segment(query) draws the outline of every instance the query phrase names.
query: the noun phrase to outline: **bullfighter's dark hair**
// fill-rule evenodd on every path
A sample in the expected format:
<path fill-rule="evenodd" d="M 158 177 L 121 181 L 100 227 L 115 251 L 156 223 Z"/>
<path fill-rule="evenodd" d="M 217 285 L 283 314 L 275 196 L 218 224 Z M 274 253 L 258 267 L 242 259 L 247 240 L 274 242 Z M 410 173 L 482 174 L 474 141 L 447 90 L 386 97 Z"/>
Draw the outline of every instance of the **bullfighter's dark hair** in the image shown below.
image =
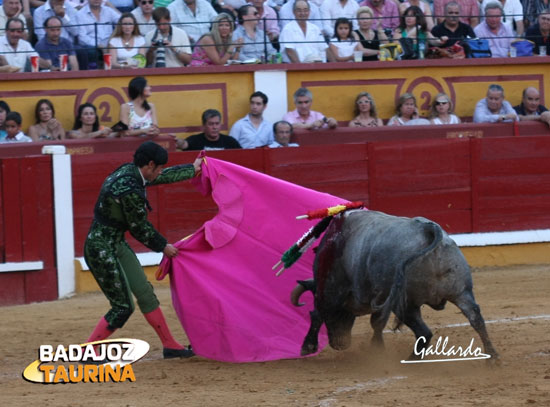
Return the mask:
<path fill-rule="evenodd" d="M 145 143 L 141 144 L 135 152 L 133 161 L 136 166 L 141 167 L 148 165 L 150 161 L 153 161 L 156 166 L 166 164 L 168 160 L 168 152 L 164 148 L 157 144 L 151 141 L 146 141 Z"/>

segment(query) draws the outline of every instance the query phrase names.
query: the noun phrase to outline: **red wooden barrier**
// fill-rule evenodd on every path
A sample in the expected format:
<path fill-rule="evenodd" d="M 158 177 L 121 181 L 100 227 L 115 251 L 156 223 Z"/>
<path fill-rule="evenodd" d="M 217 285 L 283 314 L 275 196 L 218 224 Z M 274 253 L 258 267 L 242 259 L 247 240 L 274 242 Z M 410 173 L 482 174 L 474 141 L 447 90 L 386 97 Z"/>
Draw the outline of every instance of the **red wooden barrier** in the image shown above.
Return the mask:
<path fill-rule="evenodd" d="M 457 125 L 431 126 L 391 126 L 367 128 L 358 128 L 340 127 L 336 129 L 309 130 L 295 129 L 292 141 L 297 143 L 301 146 L 307 145 L 353 143 L 378 141 L 407 140 L 442 138 L 479 138 L 516 136 L 514 129 L 515 123 L 482 124 L 470 123 L 464 123 Z M 550 131 L 547 125 L 539 122 L 532 121 L 516 123 L 519 136 L 550 135 Z"/>
<path fill-rule="evenodd" d="M 474 141 L 474 151 L 473 158 L 477 161 L 472 173 L 472 185 L 475 190 L 476 222 L 474 231 L 495 231 L 550 228 L 550 137 L 522 137 L 520 138 L 486 139 Z"/>
<path fill-rule="evenodd" d="M 362 200 L 369 208 L 406 216 L 424 216 L 438 222 L 450 233 L 459 233 L 550 228 L 550 137 L 545 136 L 434 138 L 334 144 L 310 144 L 299 148 L 210 151 L 207 156 L 223 159 L 298 184 L 336 195 L 349 200 Z M 0 159 L 0 245 L 5 262 L 41 260 L 46 264 L 43 271 L 0 273 L 0 304 L 28 302 L 55 298 L 57 293 L 53 241 L 51 156 Z M 149 219 L 171 241 L 176 241 L 193 232 L 216 213 L 217 208 L 210 198 L 203 197 L 187 182 L 151 187 L 148 196 L 153 209 Z M 132 159 L 132 153 L 113 153 L 72 156 L 72 173 L 76 256 L 82 256 L 83 245 L 93 214 L 93 209 L 102 181 L 117 166 Z M 172 152 L 168 165 L 193 162 L 198 152 Z M 532 123 L 527 127 L 538 132 L 546 129 L 541 123 Z M 131 244 L 139 253 L 146 250 L 141 244 L 130 239 Z"/>
<path fill-rule="evenodd" d="M 51 165 L 51 156 L 40 157 L 1 159 L 1 181 L 0 190 L 1 196 L 2 218 L 0 233 L 0 240 L 3 244 L 2 253 L 5 262 L 16 262 L 43 261 L 44 266 L 43 270 L 16 272 L 0 272 L 0 305 L 57 299 L 57 275 L 55 265 L 55 253 L 52 199 L 53 195 Z"/>
<path fill-rule="evenodd" d="M 41 155 L 43 146 L 48 145 L 64 145 L 68 154 L 77 155 L 84 155 L 120 152 L 134 152 L 140 144 L 147 140 L 153 140 L 164 147 L 169 151 L 175 151 L 175 142 L 172 136 L 160 136 L 155 138 L 135 137 L 96 139 L 70 140 L 46 141 L 27 143 L 0 143 L 0 158 L 17 157 L 36 155 Z"/>

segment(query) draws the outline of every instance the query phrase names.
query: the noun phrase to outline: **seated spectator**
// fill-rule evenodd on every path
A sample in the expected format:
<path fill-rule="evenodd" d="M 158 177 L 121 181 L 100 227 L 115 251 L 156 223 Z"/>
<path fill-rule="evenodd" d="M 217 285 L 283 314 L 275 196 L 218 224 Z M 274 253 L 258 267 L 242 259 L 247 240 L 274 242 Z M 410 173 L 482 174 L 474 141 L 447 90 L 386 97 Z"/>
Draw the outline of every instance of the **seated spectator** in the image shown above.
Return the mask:
<path fill-rule="evenodd" d="M 6 115 L 5 123 L 6 135 L 4 138 L 0 139 L 0 143 L 17 142 L 32 142 L 32 139 L 24 134 L 21 129 L 22 123 L 22 117 L 18 112 L 12 111 Z"/>
<path fill-rule="evenodd" d="M 293 134 L 293 128 L 291 124 L 287 122 L 282 120 L 277 122 L 273 125 L 273 130 L 275 141 L 269 145 L 270 148 L 291 147 L 297 147 L 300 146 L 296 143 L 290 143 L 290 140 Z"/>
<path fill-rule="evenodd" d="M 418 119 L 419 117 L 418 111 L 416 103 L 416 98 L 410 93 L 404 93 L 399 99 L 395 109 L 396 113 L 387 123 L 388 126 L 397 126 L 406 125 L 410 121 Z"/>
<path fill-rule="evenodd" d="M 548 1 L 544 0 L 523 0 L 522 2 L 524 14 L 524 28 L 527 29 L 540 22 L 538 18 L 541 14 L 546 13 L 550 11 Z"/>
<path fill-rule="evenodd" d="M 294 94 L 293 96 L 296 109 L 285 114 L 282 120 L 286 121 L 292 124 L 294 128 L 303 128 L 313 130 L 324 128 L 336 128 L 338 124 L 334 118 L 328 118 L 321 113 L 311 110 L 312 102 L 312 94 L 307 88 L 299 88 Z"/>
<path fill-rule="evenodd" d="M 550 111 L 540 103 L 540 93 L 535 87 L 529 87 L 524 89 L 522 95 L 522 101 L 520 105 L 514 106 L 514 109 L 518 115 L 520 121 L 540 121 L 544 122 L 550 126 Z"/>
<path fill-rule="evenodd" d="M 459 6 L 460 10 L 459 21 L 473 28 L 479 24 L 480 6 L 478 0 L 433 0 L 434 14 L 436 17 L 436 24 L 442 24 L 449 15 L 447 12 L 447 5 L 450 3 L 455 3 Z"/>
<path fill-rule="evenodd" d="M 277 41 L 280 34 L 280 29 L 279 27 L 277 14 L 273 8 L 266 4 L 266 0 L 251 0 L 251 4 L 255 7 L 259 14 L 260 19 L 258 25 L 258 29 L 266 32 L 268 37 L 272 43 Z M 265 28 L 264 25 L 264 19 L 265 21 Z"/>
<path fill-rule="evenodd" d="M 5 120 L 7 115 L 10 111 L 10 107 L 9 106 L 5 101 L 1 100 L 0 101 L 0 140 L 6 137 L 7 135 L 5 128 Z"/>
<path fill-rule="evenodd" d="M 76 18 L 77 11 L 73 6 L 67 3 L 66 0 L 50 0 L 35 10 L 33 19 L 34 23 L 34 31 L 39 41 L 45 37 L 46 33 L 45 29 L 47 20 L 51 17 L 57 16 L 61 23 L 61 31 L 60 36 L 70 42 L 74 46 L 79 33 L 79 28 L 76 24 L 77 16 Z"/>
<path fill-rule="evenodd" d="M 203 133 L 190 136 L 185 139 L 176 139 L 176 146 L 183 150 L 214 150 L 237 149 L 241 148 L 240 144 L 232 137 L 226 135 L 220 134 L 221 120 L 221 116 L 220 112 L 214 109 L 209 109 L 203 112 L 202 117 Z"/>
<path fill-rule="evenodd" d="M 0 9 L 0 36 L 6 35 L 5 31 L 6 25 L 9 19 L 16 18 L 20 20 L 26 26 L 26 20 L 23 14 L 20 0 L 3 0 Z M 22 38 L 26 40 L 27 38 L 27 33 L 26 30 Z"/>
<path fill-rule="evenodd" d="M 191 52 L 190 41 L 186 32 L 172 25 L 171 20 L 170 11 L 164 7 L 158 7 L 153 12 L 153 17 L 157 28 L 146 35 L 145 40 L 147 49 L 147 64 L 156 67 L 182 67 L 191 63 Z"/>
<path fill-rule="evenodd" d="M 425 17 L 421 9 L 416 6 L 409 6 L 404 12 L 400 19 L 400 25 L 396 30 L 394 35 L 396 39 L 405 38 L 411 38 L 416 46 L 420 48 L 423 47 L 426 51 L 430 45 L 437 46 L 443 46 L 449 38 L 445 36 L 438 38 L 434 37 L 431 32 L 427 30 L 427 25 Z"/>
<path fill-rule="evenodd" d="M 508 57 L 510 49 L 510 45 L 514 37 L 512 30 L 501 22 L 503 11 L 502 5 L 498 2 L 493 1 L 485 6 L 485 20 L 474 28 L 474 32 L 478 38 L 488 39 L 492 57 Z"/>
<path fill-rule="evenodd" d="M 281 50 L 283 53 L 283 61 L 295 63 L 306 62 L 320 61 L 324 60 L 323 55 L 326 57 L 326 53 L 327 45 L 323 37 L 320 29 L 315 25 L 307 21 L 310 14 L 310 4 L 305 0 L 296 0 L 293 7 L 295 19 L 283 27 L 280 38 Z"/>
<path fill-rule="evenodd" d="M 430 31 L 434 26 L 434 20 L 433 20 L 430 6 L 428 3 L 421 0 L 409 0 L 401 3 L 399 7 L 400 15 L 404 15 L 407 9 L 412 6 L 418 7 L 422 12 L 425 18 L 427 30 Z"/>
<path fill-rule="evenodd" d="M 502 13 L 503 17 L 502 22 L 514 35 L 520 36 L 524 33 L 523 14 L 523 8 L 521 0 L 484 0 L 481 4 L 481 10 L 485 12 L 487 5 L 492 2 L 496 2 L 501 5 L 502 9 Z"/>
<path fill-rule="evenodd" d="M 374 29 L 372 28 L 375 21 L 373 12 L 368 6 L 362 6 L 357 11 L 358 29 L 354 31 L 363 48 L 363 61 L 373 61 L 378 60 L 378 56 L 380 52 L 380 43 L 387 43 L 387 37 L 380 25 L 378 29 Z"/>
<path fill-rule="evenodd" d="M 321 14 L 323 21 L 323 33 L 327 38 L 333 36 L 336 20 L 340 18 L 346 18 L 350 21 L 353 21 L 353 29 L 358 29 L 357 22 L 355 19 L 355 15 L 359 7 L 357 0 L 324 0 L 320 6 Z"/>
<path fill-rule="evenodd" d="M 279 12 L 279 20 L 281 31 L 284 29 L 287 24 L 295 20 L 294 6 L 296 0 L 288 0 L 281 8 Z M 319 6 L 314 3 L 309 2 L 309 6 L 310 10 L 309 17 L 306 18 L 308 21 L 316 26 L 322 31 L 322 19 L 320 10 Z"/>
<path fill-rule="evenodd" d="M 168 7 L 173 18 L 173 24 L 187 33 L 192 44 L 198 41 L 201 37 L 209 32 L 211 23 L 216 17 L 218 14 L 207 0 L 174 0 Z"/>
<path fill-rule="evenodd" d="M 100 125 L 96 107 L 93 104 L 85 103 L 79 106 L 73 129 L 66 134 L 67 138 L 72 139 L 82 139 L 105 138 L 111 135 L 112 131 L 109 127 L 106 128 Z"/>
<path fill-rule="evenodd" d="M 351 120 L 348 125 L 350 127 L 380 127 L 384 125 L 382 121 L 379 117 L 378 119 L 376 106 L 373 98 L 371 94 L 367 92 L 362 92 L 357 95 L 354 104 L 354 119 Z"/>
<path fill-rule="evenodd" d="M 537 21 L 537 24 L 529 27 L 526 32 L 525 38 L 535 43 L 534 53 L 540 55 L 540 46 L 546 46 L 546 55 L 550 55 L 550 8 L 548 8 L 539 14 Z"/>
<path fill-rule="evenodd" d="M 397 3 L 392 0 L 365 0 L 358 5 L 369 7 L 373 12 L 374 16 L 373 29 L 377 31 L 381 29 L 384 30 L 388 30 L 388 36 L 391 36 L 393 31 L 400 25 L 400 12 Z"/>
<path fill-rule="evenodd" d="M 268 97 L 262 92 L 256 91 L 250 97 L 250 110 L 247 116 L 237 121 L 231 129 L 229 135 L 239 142 L 242 148 L 253 148 L 266 146 L 272 143 L 274 139 L 271 123 L 263 118 L 263 113 L 267 107 Z"/>
<path fill-rule="evenodd" d="M 355 36 L 353 31 L 351 21 L 346 18 L 337 18 L 334 29 L 334 35 L 331 39 L 327 53 L 328 60 L 332 62 L 346 62 L 354 60 L 354 52 L 357 51 L 365 52 L 357 36 Z"/>
<path fill-rule="evenodd" d="M 10 18 L 6 24 L 6 35 L 1 37 L 0 38 L 0 55 L 2 55 L 9 66 L 17 67 L 22 71 L 30 71 L 30 56 L 39 56 L 32 47 L 30 43 L 22 39 L 24 32 L 24 24 L 19 18 Z M 41 67 L 46 69 L 46 64 L 41 61 Z"/>
<path fill-rule="evenodd" d="M 254 59 L 268 62 L 276 52 L 268 38 L 265 38 L 265 45 L 264 42 L 264 32 L 258 28 L 259 14 L 255 7 L 251 5 L 246 5 L 238 9 L 238 19 L 239 25 L 233 33 L 232 40 L 236 42 L 242 39 L 242 46 L 239 53 L 239 60 L 244 61 Z"/>
<path fill-rule="evenodd" d="M 140 33 L 135 16 L 131 13 L 127 12 L 122 14 L 118 22 L 114 32 L 109 42 L 112 68 L 125 68 L 129 67 L 138 68 L 138 62 L 134 57 L 139 54 L 145 56 L 145 39 Z"/>
<path fill-rule="evenodd" d="M 160 134 L 156 113 L 155 106 L 147 101 L 151 94 L 151 87 L 147 84 L 147 80 L 143 77 L 135 77 L 129 82 L 128 89 L 128 93 L 130 98 L 130 102 L 121 105 L 120 114 L 120 122 L 124 123 L 129 128 L 124 132 L 124 136 L 156 136 Z"/>
<path fill-rule="evenodd" d="M 155 29 L 155 26 L 153 16 L 154 5 L 154 0 L 139 0 L 138 5 L 132 12 L 134 15 L 138 24 L 141 34 L 145 36 L 147 34 L 151 31 Z"/>
<path fill-rule="evenodd" d="M 132 0 L 110 0 L 110 3 L 121 13 L 130 13 L 134 8 L 134 1 Z"/>
<path fill-rule="evenodd" d="M 243 43 L 242 38 L 235 41 L 232 40 L 234 25 L 232 18 L 227 13 L 221 13 L 213 20 L 211 31 L 200 38 L 197 42 L 194 48 L 192 56 L 191 66 L 225 65 L 230 59 L 234 60 L 239 59 L 240 50 Z"/>
<path fill-rule="evenodd" d="M 62 125 L 55 117 L 55 110 L 51 101 L 47 99 L 42 99 L 37 102 L 35 109 L 35 117 L 36 121 L 34 125 L 30 126 L 28 133 L 29 137 L 34 141 L 57 140 L 65 140 L 65 131 Z"/>
<path fill-rule="evenodd" d="M 461 9 L 459 4 L 455 1 L 450 1 L 445 6 L 445 17 L 442 22 L 434 27 L 430 32 L 436 37 L 447 37 L 448 39 L 443 46 L 448 47 L 452 46 L 457 42 L 469 38 L 475 38 L 476 36 L 471 26 L 460 21 Z M 477 4 L 477 0 L 473 0 L 475 1 Z"/>
<path fill-rule="evenodd" d="M 486 98 L 482 99 L 476 104 L 473 120 L 476 123 L 484 123 L 507 122 L 519 120 L 517 114 L 508 101 L 504 100 L 504 90 L 499 84 L 491 84 L 488 89 Z"/>
<path fill-rule="evenodd" d="M 46 35 L 36 43 L 35 48 L 43 62 L 46 69 L 50 69 L 52 71 L 60 71 L 60 61 L 59 56 L 63 54 L 68 55 L 68 69 L 75 71 L 79 71 L 79 65 L 73 45 L 71 41 L 61 36 L 62 30 L 62 20 L 57 16 L 52 16 L 47 18 L 44 24 Z"/>
<path fill-rule="evenodd" d="M 102 0 L 89 0 L 87 5 L 78 11 L 76 21 L 79 26 L 79 31 L 78 38 L 79 44 L 83 49 L 82 53 L 86 53 L 88 58 L 88 66 L 81 66 L 80 69 L 93 69 L 97 67 L 98 62 L 104 51 L 107 52 L 108 42 L 113 32 L 113 28 L 117 23 L 121 13 L 110 7 L 102 5 Z M 87 58 L 82 57 L 81 62 Z"/>
<path fill-rule="evenodd" d="M 452 102 L 448 95 L 444 93 L 438 93 L 435 97 L 431 105 L 430 112 L 430 122 L 437 125 L 448 124 L 458 124 L 462 121 L 453 113 L 454 107 Z"/>

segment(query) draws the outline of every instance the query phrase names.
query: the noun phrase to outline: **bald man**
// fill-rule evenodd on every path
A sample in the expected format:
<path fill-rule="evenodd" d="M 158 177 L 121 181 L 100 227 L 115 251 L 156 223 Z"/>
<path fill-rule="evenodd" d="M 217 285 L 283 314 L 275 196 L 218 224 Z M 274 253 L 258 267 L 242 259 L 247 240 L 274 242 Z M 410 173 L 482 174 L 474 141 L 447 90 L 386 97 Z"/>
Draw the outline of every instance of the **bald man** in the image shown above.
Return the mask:
<path fill-rule="evenodd" d="M 547 108 L 540 103 L 540 93 L 535 87 L 529 87 L 524 90 L 522 96 L 522 103 L 514 108 L 518 115 L 521 121 L 541 121 L 547 123 L 550 127 L 550 113 Z"/>

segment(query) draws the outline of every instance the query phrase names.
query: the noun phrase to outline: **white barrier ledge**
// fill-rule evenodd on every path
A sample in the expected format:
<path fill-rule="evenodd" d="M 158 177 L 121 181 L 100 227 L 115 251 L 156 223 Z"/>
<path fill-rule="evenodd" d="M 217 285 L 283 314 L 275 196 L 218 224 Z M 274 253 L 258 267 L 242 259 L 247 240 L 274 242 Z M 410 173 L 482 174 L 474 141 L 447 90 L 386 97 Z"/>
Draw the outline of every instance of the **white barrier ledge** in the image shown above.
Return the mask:
<path fill-rule="evenodd" d="M 460 234 L 450 235 L 451 238 L 457 243 L 459 247 L 467 247 L 484 246 L 499 245 L 520 244 L 535 243 L 550 242 L 550 229 L 545 229 L 541 230 L 532 230 L 522 231 L 500 232 L 482 233 L 468 234 Z"/>
<path fill-rule="evenodd" d="M 147 253 L 136 253 L 137 257 L 142 267 L 155 266 L 159 265 L 162 259 L 163 253 L 149 252 Z M 81 264 L 82 270 L 87 270 L 88 272 L 89 268 L 84 259 L 84 257 L 79 257 L 75 259 Z"/>
<path fill-rule="evenodd" d="M 27 271 L 44 270 L 44 265 L 43 261 L 35 261 L 33 262 L 20 262 L 0 263 L 0 272 L 8 272 Z"/>

